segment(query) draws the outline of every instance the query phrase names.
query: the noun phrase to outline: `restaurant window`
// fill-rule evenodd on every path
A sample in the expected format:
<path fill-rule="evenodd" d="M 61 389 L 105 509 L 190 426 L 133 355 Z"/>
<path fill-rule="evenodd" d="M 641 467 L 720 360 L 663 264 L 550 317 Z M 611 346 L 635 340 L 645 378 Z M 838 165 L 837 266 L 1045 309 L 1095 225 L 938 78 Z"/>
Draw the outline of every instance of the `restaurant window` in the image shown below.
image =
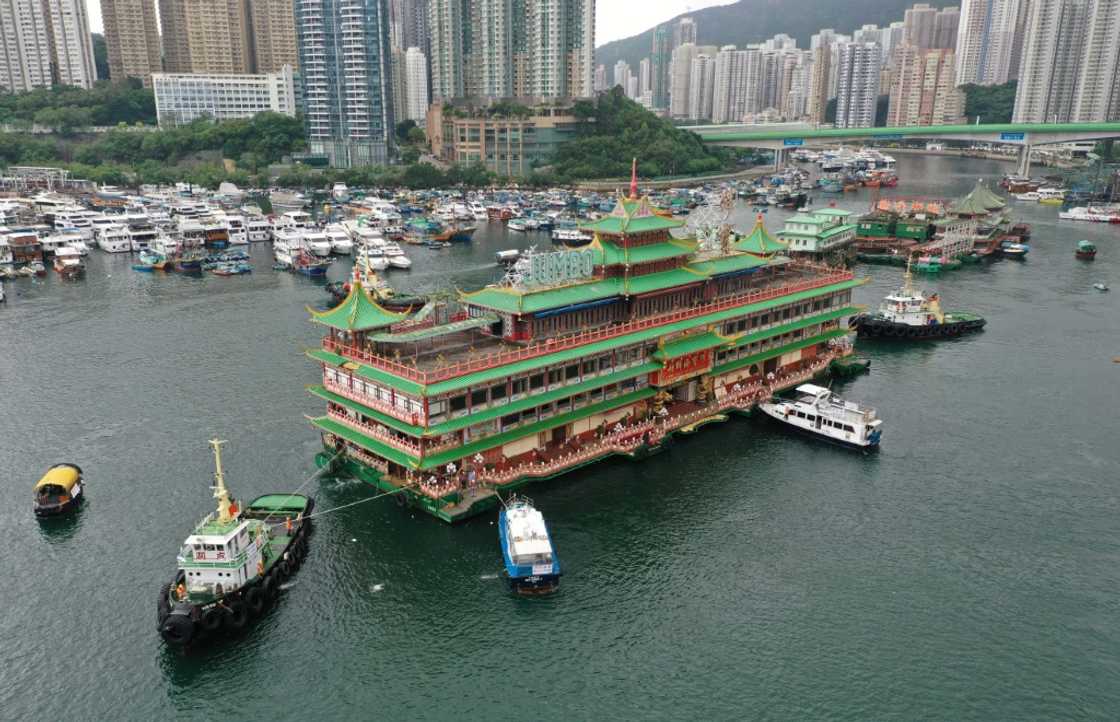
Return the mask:
<path fill-rule="evenodd" d="M 507 388 L 504 383 L 491 387 L 490 392 L 490 397 L 492 401 L 500 400 L 505 398 L 507 394 Z"/>
<path fill-rule="evenodd" d="M 553 369 L 548 372 L 548 381 L 549 385 L 556 384 L 561 381 L 561 369 Z"/>
<path fill-rule="evenodd" d="M 527 380 L 523 378 L 517 379 L 512 382 L 512 393 L 515 395 L 522 394 L 525 392 L 527 385 Z"/>
<path fill-rule="evenodd" d="M 599 368 L 600 372 L 610 369 L 611 365 L 611 360 L 609 356 L 603 356 L 599 358 Z"/>
<path fill-rule="evenodd" d="M 577 364 L 572 364 L 566 367 L 564 371 L 565 380 L 571 380 L 579 377 L 580 370 L 580 366 L 577 362 Z"/>
<path fill-rule="evenodd" d="M 589 375 L 594 374 L 596 369 L 596 365 L 594 360 L 589 360 L 583 362 L 582 366 L 584 375 Z"/>
<path fill-rule="evenodd" d="M 530 377 L 529 382 L 529 386 L 531 390 L 541 389 L 544 385 L 544 373 Z"/>
<path fill-rule="evenodd" d="M 459 395 L 461 396 L 452 397 L 449 402 L 451 411 L 454 412 L 465 410 L 467 404 L 465 395 Z"/>
<path fill-rule="evenodd" d="M 473 407 L 483 405 L 487 402 L 487 393 L 486 389 L 480 389 L 472 392 L 471 395 L 471 406 Z"/>
<path fill-rule="evenodd" d="M 519 414 L 513 414 L 502 417 L 501 421 L 501 425 L 503 430 L 520 422 L 520 418 L 521 418 Z"/>

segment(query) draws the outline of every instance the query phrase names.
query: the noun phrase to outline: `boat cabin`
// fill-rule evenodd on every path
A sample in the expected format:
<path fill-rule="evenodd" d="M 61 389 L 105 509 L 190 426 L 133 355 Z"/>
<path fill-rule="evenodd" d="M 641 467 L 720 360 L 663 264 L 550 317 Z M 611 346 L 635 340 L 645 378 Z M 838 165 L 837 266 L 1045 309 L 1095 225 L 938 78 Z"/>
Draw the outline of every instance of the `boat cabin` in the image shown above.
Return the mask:
<path fill-rule="evenodd" d="M 259 567 L 263 562 L 262 549 L 265 537 L 262 522 L 235 516 L 230 522 L 222 522 L 212 515 L 202 522 L 186 540 L 179 555 L 180 579 L 189 593 L 220 596 L 226 592 L 240 587 L 257 576 Z"/>
<path fill-rule="evenodd" d="M 51 467 L 47 472 L 36 484 L 34 490 L 34 509 L 37 516 L 51 516 L 68 512 L 82 502 L 83 480 L 81 469 L 77 466 L 70 464 L 58 464 Z"/>

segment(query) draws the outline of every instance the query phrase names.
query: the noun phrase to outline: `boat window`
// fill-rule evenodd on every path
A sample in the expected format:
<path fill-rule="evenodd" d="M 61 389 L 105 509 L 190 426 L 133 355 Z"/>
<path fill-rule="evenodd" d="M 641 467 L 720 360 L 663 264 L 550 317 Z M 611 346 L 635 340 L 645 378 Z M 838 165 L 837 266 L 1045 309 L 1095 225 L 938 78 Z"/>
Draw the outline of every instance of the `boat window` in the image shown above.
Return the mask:
<path fill-rule="evenodd" d="M 809 421 L 814 421 L 816 420 L 816 416 L 812 414 L 808 414 L 804 417 Z"/>
<path fill-rule="evenodd" d="M 848 432 L 854 432 L 854 428 L 850 425 L 845 425 L 844 424 L 843 429 Z"/>
<path fill-rule="evenodd" d="M 202 545 L 197 543 L 193 545 L 193 548 L 196 550 L 200 550 L 202 549 Z"/>
<path fill-rule="evenodd" d="M 205 544 L 203 548 L 207 551 L 213 551 L 215 550 L 215 546 L 210 544 Z"/>

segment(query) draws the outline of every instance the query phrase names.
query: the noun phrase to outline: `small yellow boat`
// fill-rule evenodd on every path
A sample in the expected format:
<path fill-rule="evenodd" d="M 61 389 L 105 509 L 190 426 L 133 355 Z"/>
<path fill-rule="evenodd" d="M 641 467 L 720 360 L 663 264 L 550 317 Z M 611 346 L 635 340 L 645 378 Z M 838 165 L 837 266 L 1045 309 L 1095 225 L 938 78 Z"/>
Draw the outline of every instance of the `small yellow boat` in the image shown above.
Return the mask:
<path fill-rule="evenodd" d="M 77 465 L 64 463 L 52 466 L 36 484 L 34 490 L 34 511 L 37 516 L 44 517 L 64 514 L 78 507 L 84 499 L 84 482 L 81 469 Z"/>

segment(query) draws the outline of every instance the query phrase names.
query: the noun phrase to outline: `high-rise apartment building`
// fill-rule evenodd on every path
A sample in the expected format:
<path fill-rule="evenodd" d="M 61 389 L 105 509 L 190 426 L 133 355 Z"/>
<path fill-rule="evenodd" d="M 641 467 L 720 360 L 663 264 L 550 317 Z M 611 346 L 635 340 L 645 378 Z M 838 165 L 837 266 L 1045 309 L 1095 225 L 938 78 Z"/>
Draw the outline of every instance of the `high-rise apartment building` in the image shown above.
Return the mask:
<path fill-rule="evenodd" d="M 100 0 L 110 77 L 116 81 L 129 77 L 141 79 L 146 87 L 151 87 L 151 74 L 162 70 L 160 39 L 156 13 L 155 0 Z"/>
<path fill-rule="evenodd" d="M 874 127 L 878 94 L 880 82 L 880 56 L 878 48 L 875 44 L 849 42 L 840 46 L 839 51 L 836 128 Z"/>
<path fill-rule="evenodd" d="M 647 57 L 641 60 L 639 64 L 638 78 L 639 86 L 639 96 L 652 96 L 652 61 Z"/>
<path fill-rule="evenodd" d="M 813 53 L 809 51 L 796 51 L 796 63 L 790 72 L 789 85 L 789 91 L 783 102 L 782 113 L 787 120 L 796 120 L 804 118 L 808 115 L 808 102 L 812 86 L 813 68 Z"/>
<path fill-rule="evenodd" d="M 1021 64 L 1013 119 L 1017 122 L 1096 122 L 1120 120 L 1120 0 L 1049 0 L 1031 3 L 1026 21 Z"/>
<path fill-rule="evenodd" d="M 429 103 L 429 99 L 427 79 L 428 67 L 427 59 L 418 47 L 410 47 L 405 54 L 405 69 L 404 78 L 407 91 L 406 102 L 403 111 L 404 118 L 411 119 L 417 122 L 420 126 L 424 125 Z"/>
<path fill-rule="evenodd" d="M 1081 43 L 1084 50 L 1080 64 L 1080 74 L 1072 119 L 1076 122 L 1120 121 L 1120 0 L 1090 0 L 1085 32 Z"/>
<path fill-rule="evenodd" d="M 388 20 L 384 0 L 295 0 L 295 18 L 303 86 L 304 112 L 310 150 L 327 156 L 332 165 L 345 167 L 387 162 L 393 130 L 393 118 L 387 79 L 390 73 Z"/>
<path fill-rule="evenodd" d="M 0 0 L 0 90 L 11 92 L 25 92 L 37 88 L 48 87 L 52 84 L 51 63 L 50 29 L 40 0 Z"/>
<path fill-rule="evenodd" d="M 697 27 L 695 21 L 689 17 L 684 17 L 674 27 L 673 47 L 675 48 L 688 43 L 697 44 Z"/>
<path fill-rule="evenodd" d="M 613 70 L 613 85 L 622 87 L 624 91 L 627 89 L 631 72 L 629 64 L 623 60 L 620 60 L 615 63 Z"/>
<path fill-rule="evenodd" d="M 270 111 L 295 117 L 296 113 L 296 94 L 293 70 L 290 66 L 284 66 L 279 73 L 242 75 L 224 74 L 206 75 L 153 73 L 153 89 L 159 127 L 173 127 L 189 123 L 204 117 L 218 121 L 248 118 L 260 112 Z"/>
<path fill-rule="evenodd" d="M 651 94 L 653 107 L 659 109 L 667 108 L 669 99 L 669 71 L 671 62 L 672 44 L 672 34 L 670 28 L 666 25 L 660 25 L 654 29 L 651 56 Z"/>
<path fill-rule="evenodd" d="M 748 53 L 744 50 L 738 50 L 732 44 L 720 49 L 716 56 L 714 73 L 712 123 L 740 122 L 747 111 L 746 103 L 748 63 Z"/>
<path fill-rule="evenodd" d="M 431 76 L 431 95 L 433 100 L 450 99 L 466 96 L 466 67 L 470 46 L 470 4 L 461 0 L 429 0 L 428 28 L 431 49 L 428 56 Z"/>
<path fill-rule="evenodd" d="M 252 66 L 257 74 L 278 73 L 285 66 L 298 67 L 298 53 L 292 0 L 248 0 L 249 21 L 253 59 Z"/>
<path fill-rule="evenodd" d="M 609 89 L 609 84 L 607 80 L 607 73 L 605 65 L 599 63 L 596 67 L 593 82 L 593 90 L 597 93 Z"/>
<path fill-rule="evenodd" d="M 1088 0 L 1051 0 L 1033 4 L 1024 27 L 1027 33 L 1023 40 L 1021 61 L 1013 118 L 1014 122 L 1068 122 L 1073 116 L 1085 40 Z"/>
<path fill-rule="evenodd" d="M 526 94 L 538 98 L 589 97 L 592 93 L 592 77 L 594 61 L 595 17 L 595 0 L 529 0 L 524 5 L 525 43 L 527 47 Z"/>
<path fill-rule="evenodd" d="M 904 43 L 920 49 L 926 49 L 934 47 L 935 26 L 938 10 L 927 3 L 919 3 L 904 12 Z"/>
<path fill-rule="evenodd" d="M 85 0 L 0 0 L 0 88 L 17 92 L 58 84 L 90 88 L 97 81 Z"/>
<path fill-rule="evenodd" d="M 1017 76 L 1017 64 L 1015 59 L 1016 29 L 1019 23 L 1021 0 L 962 0 L 956 49 L 956 84 L 996 85 L 1005 83 Z"/>
<path fill-rule="evenodd" d="M 697 46 L 690 42 L 681 45 L 673 50 L 670 71 L 670 97 L 669 108 L 670 116 L 674 118 L 687 118 L 689 114 L 690 84 L 692 73 L 692 63 L 697 54 Z"/>
<path fill-rule="evenodd" d="M 715 59 L 713 54 L 701 53 L 692 58 L 690 72 L 688 113 L 688 119 L 693 120 L 711 120 L 712 114 L 715 73 Z"/>
<path fill-rule="evenodd" d="M 163 51 L 163 70 L 168 73 L 188 73 L 192 72 L 187 30 L 186 3 L 182 0 L 158 0 L 161 31 L 161 43 Z"/>
<path fill-rule="evenodd" d="M 163 68 L 167 73 L 232 74 L 264 74 L 279 73 L 285 66 L 298 69 L 299 57 L 296 38 L 293 0 L 158 0 L 162 34 Z M 123 0 L 103 0 L 103 5 L 112 2 L 120 4 Z M 107 43 L 112 54 L 112 40 L 107 36 Z"/>
<path fill-rule="evenodd" d="M 887 123 L 891 127 L 951 124 L 960 122 L 964 112 L 964 94 L 955 84 L 955 61 L 953 51 L 946 49 L 921 49 L 906 45 L 896 50 L 895 57 L 896 66 L 892 78 Z"/>
<path fill-rule="evenodd" d="M 827 108 L 830 99 L 829 94 L 829 84 L 832 66 L 832 46 L 826 41 L 821 41 L 812 51 L 812 59 L 810 75 L 810 83 L 806 105 L 806 114 L 810 123 L 817 125 L 825 123 Z"/>
<path fill-rule="evenodd" d="M 955 50 L 960 20 L 960 8 L 955 6 L 944 8 L 937 13 L 935 19 L 932 48 Z"/>

